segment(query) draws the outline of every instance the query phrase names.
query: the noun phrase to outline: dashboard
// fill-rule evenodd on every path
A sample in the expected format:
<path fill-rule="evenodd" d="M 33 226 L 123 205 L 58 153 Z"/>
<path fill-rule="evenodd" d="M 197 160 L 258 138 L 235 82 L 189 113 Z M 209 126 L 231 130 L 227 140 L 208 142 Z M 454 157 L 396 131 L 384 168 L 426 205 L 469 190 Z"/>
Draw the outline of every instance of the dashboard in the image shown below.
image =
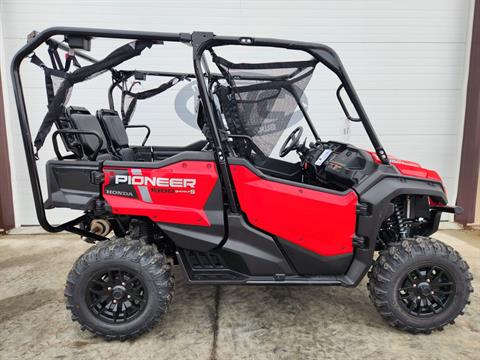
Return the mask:
<path fill-rule="evenodd" d="M 366 176 L 374 170 L 375 165 L 372 158 L 364 151 L 347 144 L 336 142 L 319 142 L 312 144 L 304 151 L 303 167 L 307 175 L 307 182 L 319 182 L 324 185 L 331 185 L 335 188 L 341 190 L 351 187 L 360 182 Z"/>

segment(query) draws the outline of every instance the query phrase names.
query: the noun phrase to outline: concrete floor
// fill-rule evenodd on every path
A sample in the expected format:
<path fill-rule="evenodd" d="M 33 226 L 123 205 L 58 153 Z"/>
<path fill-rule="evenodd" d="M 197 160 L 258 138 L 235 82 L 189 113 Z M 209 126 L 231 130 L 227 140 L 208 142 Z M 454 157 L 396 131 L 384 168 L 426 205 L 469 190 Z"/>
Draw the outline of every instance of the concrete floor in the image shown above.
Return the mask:
<path fill-rule="evenodd" d="M 476 289 L 465 315 L 459 318 L 456 324 L 431 335 L 411 335 L 389 328 L 376 312 L 369 300 L 364 280 L 358 288 L 320 287 L 210 286 L 186 286 L 181 270 L 176 271 L 176 293 L 170 310 L 163 322 L 151 332 L 134 341 L 121 342 L 107 342 L 80 330 L 77 324 L 72 322 L 63 302 L 63 289 L 66 276 L 74 261 L 89 245 L 69 235 L 13 235 L 0 237 L 0 359 L 29 359 L 33 358 L 82 359 L 94 358 L 125 359 L 219 359 L 363 359 L 371 357 L 385 359 L 480 359 L 480 301 L 479 297 L 480 259 L 480 232 L 446 230 L 438 233 L 436 237 L 454 246 L 470 264 L 475 278 L 474 285 Z"/>

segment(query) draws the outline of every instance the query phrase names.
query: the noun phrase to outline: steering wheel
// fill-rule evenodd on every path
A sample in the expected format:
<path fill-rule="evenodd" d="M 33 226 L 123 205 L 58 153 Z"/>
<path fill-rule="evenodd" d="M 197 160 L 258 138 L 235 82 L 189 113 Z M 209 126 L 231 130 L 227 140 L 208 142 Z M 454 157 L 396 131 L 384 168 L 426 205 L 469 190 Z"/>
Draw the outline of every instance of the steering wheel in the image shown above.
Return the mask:
<path fill-rule="evenodd" d="M 293 150 L 297 149 L 300 141 L 300 139 L 303 133 L 303 128 L 304 127 L 300 126 L 298 127 L 292 131 L 283 144 L 280 150 L 280 157 L 284 157 L 290 152 Z"/>

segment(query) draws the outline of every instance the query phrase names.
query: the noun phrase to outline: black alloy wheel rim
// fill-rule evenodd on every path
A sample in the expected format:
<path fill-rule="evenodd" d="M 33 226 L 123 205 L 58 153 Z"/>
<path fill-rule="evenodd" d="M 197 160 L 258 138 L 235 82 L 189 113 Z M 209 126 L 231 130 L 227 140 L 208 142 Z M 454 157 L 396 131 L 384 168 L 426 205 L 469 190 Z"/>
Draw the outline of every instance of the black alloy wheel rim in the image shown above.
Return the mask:
<path fill-rule="evenodd" d="M 147 300 L 147 293 L 144 285 L 142 281 L 139 277 L 128 270 L 118 268 L 99 272 L 92 277 L 87 285 L 86 298 L 86 302 L 89 309 L 95 316 L 105 322 L 114 324 L 119 323 L 125 323 L 131 321 L 140 315 L 146 306 Z"/>
<path fill-rule="evenodd" d="M 415 317 L 432 317 L 444 311 L 452 302 L 455 295 L 455 284 L 452 277 L 449 272 L 438 266 L 427 265 L 420 266 L 410 270 L 400 283 L 400 287 L 398 291 L 400 302 L 404 309 L 411 315 Z"/>

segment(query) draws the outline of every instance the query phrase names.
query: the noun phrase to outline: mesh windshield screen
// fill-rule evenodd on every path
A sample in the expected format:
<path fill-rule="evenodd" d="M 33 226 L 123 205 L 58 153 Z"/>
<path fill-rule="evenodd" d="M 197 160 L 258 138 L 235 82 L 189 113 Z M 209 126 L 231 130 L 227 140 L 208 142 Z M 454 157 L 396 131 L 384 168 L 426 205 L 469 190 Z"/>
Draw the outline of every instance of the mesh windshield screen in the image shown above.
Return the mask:
<path fill-rule="evenodd" d="M 239 115 L 230 120 L 240 122 L 234 127 L 245 135 L 250 136 L 254 142 L 266 156 L 269 156 L 287 127 L 293 114 L 296 109 L 304 91 L 310 80 L 317 62 L 316 60 L 306 61 L 286 62 L 255 64 L 247 64 L 243 63 L 235 64 L 215 55 L 213 59 L 229 83 L 238 114 Z"/>

